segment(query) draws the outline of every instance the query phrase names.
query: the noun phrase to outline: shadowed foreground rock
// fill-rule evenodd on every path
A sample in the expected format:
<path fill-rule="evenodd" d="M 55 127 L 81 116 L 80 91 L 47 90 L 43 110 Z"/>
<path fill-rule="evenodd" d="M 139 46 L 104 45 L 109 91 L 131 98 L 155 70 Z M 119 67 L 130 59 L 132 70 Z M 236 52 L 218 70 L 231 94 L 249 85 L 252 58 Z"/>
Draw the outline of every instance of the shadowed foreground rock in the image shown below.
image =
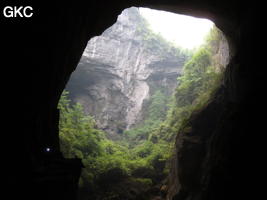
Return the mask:
<path fill-rule="evenodd" d="M 191 200 L 203 200 L 256 199 L 260 191 L 257 173 L 261 172 L 259 165 L 259 144 L 263 133 L 260 129 L 264 119 L 258 116 L 258 111 L 264 107 L 261 95 L 263 90 L 261 81 L 263 73 L 259 72 L 260 65 L 254 66 L 252 42 L 253 19 L 252 7 L 257 6 L 257 2 L 235 1 L 216 1 L 207 0 L 199 1 L 195 0 L 181 1 L 164 0 L 124 1 L 117 0 L 113 1 L 93 1 L 86 5 L 78 4 L 70 5 L 66 2 L 62 4 L 34 3 L 27 0 L 27 5 L 32 5 L 35 11 L 33 18 L 4 18 L 1 14 L 1 38 L 6 42 L 0 43 L 4 51 L 1 57 L 2 69 L 2 75 L 7 78 L 2 84 L 3 103 L 2 140 L 4 157 L 1 161 L 6 179 L 2 179 L 3 190 L 9 195 L 5 199 L 74 199 L 77 187 L 77 182 L 81 165 L 77 164 L 73 167 L 72 161 L 67 161 L 60 155 L 57 126 L 58 122 L 57 102 L 72 72 L 76 67 L 89 39 L 100 34 L 114 23 L 123 9 L 133 6 L 147 6 L 153 8 L 159 8 L 179 13 L 210 18 L 225 34 L 230 45 L 231 60 L 226 73 L 225 82 L 215 99 L 209 105 L 190 120 L 191 131 L 187 133 L 181 132 L 178 137 L 176 157 L 173 163 L 173 170 L 170 176 L 172 181 L 169 187 L 168 199 Z M 55 153 L 56 159 L 48 158 L 51 165 L 56 166 L 53 170 L 45 167 L 44 160 L 47 159 L 43 152 L 46 147 L 52 148 Z M 45 179 L 35 179 L 39 174 L 38 169 L 43 169 L 42 174 Z M 64 177 L 70 178 L 61 178 L 60 171 L 65 171 Z M 58 159 L 62 161 L 60 165 L 56 164 Z"/>

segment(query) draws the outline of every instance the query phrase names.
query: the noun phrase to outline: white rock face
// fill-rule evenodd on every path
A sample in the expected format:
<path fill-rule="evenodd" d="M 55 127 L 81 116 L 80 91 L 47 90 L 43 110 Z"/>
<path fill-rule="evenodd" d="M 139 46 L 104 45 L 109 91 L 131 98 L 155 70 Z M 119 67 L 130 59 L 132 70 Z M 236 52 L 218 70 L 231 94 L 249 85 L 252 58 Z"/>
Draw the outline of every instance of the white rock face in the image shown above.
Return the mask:
<path fill-rule="evenodd" d="M 166 93 L 171 94 L 177 84 L 176 80 L 180 73 L 186 58 L 181 58 L 169 52 L 163 51 L 159 49 L 148 49 L 139 31 L 142 20 L 137 8 L 131 8 L 124 11 L 118 18 L 117 22 L 100 36 L 92 38 L 88 43 L 80 62 L 76 70 L 72 75 L 67 87 L 70 92 L 70 98 L 75 102 L 80 102 L 84 106 L 86 113 L 94 116 L 99 127 L 107 131 L 111 134 L 119 133 L 123 130 L 128 129 L 141 120 L 142 114 L 142 108 L 144 100 L 148 99 L 153 92 L 152 88 L 159 87 L 163 87 L 170 90 Z"/>

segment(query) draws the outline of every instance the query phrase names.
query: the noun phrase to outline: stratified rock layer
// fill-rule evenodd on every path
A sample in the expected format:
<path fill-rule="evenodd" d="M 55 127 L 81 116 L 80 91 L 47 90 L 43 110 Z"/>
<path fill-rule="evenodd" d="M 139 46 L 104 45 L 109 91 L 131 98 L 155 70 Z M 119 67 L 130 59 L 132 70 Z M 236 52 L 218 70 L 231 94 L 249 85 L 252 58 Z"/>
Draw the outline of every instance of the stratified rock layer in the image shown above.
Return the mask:
<path fill-rule="evenodd" d="M 156 45 L 152 49 L 144 39 L 145 35 L 151 34 L 147 28 L 143 24 L 143 18 L 141 17 L 137 8 L 132 7 L 123 11 L 114 25 L 108 29 L 100 36 L 94 37 L 89 41 L 78 66 L 76 70 L 72 75 L 67 87 L 70 92 L 70 96 L 73 101 L 81 103 L 84 107 L 86 113 L 94 116 L 100 128 L 112 134 L 119 133 L 133 126 L 141 120 L 143 115 L 142 111 L 144 100 L 147 100 L 153 93 L 155 88 L 165 88 L 166 95 L 171 95 L 177 83 L 176 79 L 179 75 L 186 58 L 177 56 L 174 52 L 166 52 L 161 47 L 152 43 L 149 45 Z"/>

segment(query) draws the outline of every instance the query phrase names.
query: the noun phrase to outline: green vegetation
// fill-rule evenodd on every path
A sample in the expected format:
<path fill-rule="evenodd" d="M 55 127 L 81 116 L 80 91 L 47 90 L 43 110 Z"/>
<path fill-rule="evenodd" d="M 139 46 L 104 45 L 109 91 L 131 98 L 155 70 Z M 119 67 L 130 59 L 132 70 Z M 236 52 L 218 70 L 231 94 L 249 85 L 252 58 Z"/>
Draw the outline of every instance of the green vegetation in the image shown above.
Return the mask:
<path fill-rule="evenodd" d="M 150 98 L 148 103 L 147 114 L 143 123 L 140 124 L 136 127 L 127 131 L 126 132 L 125 130 L 123 135 L 125 140 L 126 141 L 132 145 L 136 145 L 141 142 L 145 141 L 152 138 L 150 138 L 150 134 L 157 129 L 159 124 L 163 122 L 165 120 L 168 107 L 169 97 L 165 95 L 164 94 L 159 88 Z"/>
<path fill-rule="evenodd" d="M 163 38 L 163 37 L 160 33 L 156 33 L 152 31 L 149 24 L 145 18 L 141 16 L 140 15 L 140 20 L 139 25 L 137 28 L 137 33 L 141 36 L 142 40 L 142 44 L 144 45 L 146 51 L 151 51 L 154 53 L 158 53 L 160 56 L 162 52 L 167 52 L 170 56 L 170 57 L 174 56 L 178 57 L 182 60 L 187 60 L 191 55 L 192 57 L 192 52 L 188 50 L 181 47 L 175 46 L 177 45 L 171 42 L 170 42 Z"/>
<path fill-rule="evenodd" d="M 174 96 L 174 101 L 172 106 L 169 110 L 165 121 L 159 129 L 161 130 L 160 133 L 165 140 L 171 141 L 179 131 L 180 128 L 184 128 L 183 124 L 188 120 L 192 113 L 192 112 L 196 112 L 204 107 L 212 97 L 221 83 L 224 67 L 215 65 L 214 58 L 215 48 L 217 48 L 222 37 L 222 35 L 218 29 L 215 26 L 207 37 L 205 44 L 197 50 L 189 61 L 184 65 L 183 70 L 183 75 L 178 78 L 178 86 L 176 89 Z M 190 126 L 186 128 L 190 130 Z"/>
<path fill-rule="evenodd" d="M 163 179 L 161 178 L 166 176 L 165 163 L 167 159 L 166 150 L 170 146 L 166 144 L 160 144 L 156 145 L 148 139 L 132 148 L 131 149 L 127 143 L 121 144 L 108 140 L 103 131 L 97 129 L 93 118 L 84 114 L 82 106 L 78 104 L 71 106 L 68 97 L 68 92 L 64 91 L 62 95 L 58 106 L 61 112 L 60 122 L 59 126 L 60 132 L 60 143 L 62 152 L 66 158 L 78 157 L 82 159 L 85 167 L 80 180 L 80 189 L 85 192 L 87 197 L 91 197 L 95 199 L 109 198 L 112 199 L 109 195 L 114 196 L 114 188 L 130 187 L 128 184 L 138 185 L 138 187 L 142 186 L 141 189 L 148 188 L 152 185 L 157 183 Z M 124 194 L 127 188 L 123 191 L 116 191 L 119 192 L 115 196 Z"/>
<path fill-rule="evenodd" d="M 215 27 L 207 38 L 206 43 L 196 51 L 189 61 L 184 66 L 183 71 L 183 75 L 178 78 L 178 86 L 172 98 L 165 95 L 163 90 L 159 88 L 154 92 L 147 104 L 147 114 L 144 121 L 135 128 L 123 132 L 121 141 L 112 141 L 106 138 L 106 133 L 98 129 L 93 117 L 85 115 L 80 104 L 71 105 L 68 96 L 68 92 L 64 91 L 62 95 L 58 106 L 60 110 L 60 125 L 59 123 L 61 149 L 65 157 L 69 158 L 74 157 L 82 158 L 85 168 L 82 173 L 80 184 L 82 199 L 104 199 L 108 200 L 123 199 L 129 199 L 148 200 L 152 194 L 151 188 L 157 188 L 163 182 L 167 175 L 169 170 L 168 161 L 171 155 L 174 138 L 193 112 L 204 107 L 212 97 L 221 80 L 223 69 L 213 65 L 213 61 L 214 49 L 219 39 L 220 33 Z M 186 127 L 189 132 L 191 127 Z"/>

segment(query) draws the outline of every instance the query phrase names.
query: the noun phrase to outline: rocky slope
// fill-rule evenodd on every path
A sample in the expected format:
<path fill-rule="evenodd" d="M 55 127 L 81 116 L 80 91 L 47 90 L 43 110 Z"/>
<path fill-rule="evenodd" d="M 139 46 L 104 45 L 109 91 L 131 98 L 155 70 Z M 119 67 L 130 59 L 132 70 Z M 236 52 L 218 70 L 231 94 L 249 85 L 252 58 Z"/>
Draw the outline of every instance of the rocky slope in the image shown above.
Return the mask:
<path fill-rule="evenodd" d="M 81 103 L 84 106 L 86 113 L 94 116 L 99 127 L 114 136 L 119 133 L 133 126 L 142 120 L 144 102 L 152 95 L 156 88 L 163 88 L 167 95 L 170 95 L 176 87 L 177 82 L 176 80 L 180 73 L 187 56 L 166 42 L 160 37 L 154 34 L 148 29 L 145 21 L 141 16 L 137 8 L 132 8 L 124 10 L 118 18 L 116 23 L 101 35 L 93 38 L 89 41 L 78 66 L 76 70 L 72 75 L 66 88 L 70 93 L 70 97 L 72 101 Z"/>

